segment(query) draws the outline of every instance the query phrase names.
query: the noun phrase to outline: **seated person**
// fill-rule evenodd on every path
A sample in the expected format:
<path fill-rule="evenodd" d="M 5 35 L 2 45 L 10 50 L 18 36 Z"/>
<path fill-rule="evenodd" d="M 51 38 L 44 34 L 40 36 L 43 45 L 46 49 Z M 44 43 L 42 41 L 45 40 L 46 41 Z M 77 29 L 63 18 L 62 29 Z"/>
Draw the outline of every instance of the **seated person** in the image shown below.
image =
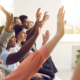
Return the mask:
<path fill-rule="evenodd" d="M 3 30 L 4 26 L 0 26 L 0 35 L 2 31 Z"/>
<path fill-rule="evenodd" d="M 15 44 L 15 38 L 14 38 L 14 34 L 11 39 L 9 40 L 8 44 L 11 43 L 11 45 L 8 45 L 7 48 L 0 54 L 0 58 L 3 60 L 3 63 L 6 67 L 9 67 L 13 71 L 13 69 L 16 69 L 17 68 L 16 66 L 17 66 L 17 64 L 13 64 L 13 63 L 15 63 L 20 60 L 24 55 L 27 54 L 28 50 L 30 49 L 36 39 L 36 38 L 39 35 L 39 29 L 38 29 L 40 27 L 41 29 L 42 25 L 44 25 L 41 22 L 36 22 L 36 24 L 35 24 L 35 29 L 36 29 L 34 36 L 31 39 L 32 40 L 32 44 L 31 45 L 28 45 L 29 43 L 24 46 L 23 46 L 23 48 L 20 49 L 16 54 L 15 53 L 11 53 L 9 51 L 12 44 Z M 19 25 L 19 26 L 23 26 L 23 25 Z M 24 49 L 24 47 L 27 47 Z M 13 65 L 10 65 L 10 64 L 13 64 Z M 14 42 L 12 43 L 12 41 Z M 22 51 L 24 52 L 22 53 Z M 15 57 L 15 60 L 14 60 Z M 5 10 L 6 11 L 6 10 Z M 8 12 L 7 13 L 8 13 Z M 28 41 L 29 42 L 29 41 Z M 30 42 L 31 43 L 31 42 Z M 27 49 L 26 49 L 27 48 Z M 29 48 L 29 49 L 28 48 Z M 24 50 L 24 51 L 23 51 Z M 9 65 L 9 66 L 8 66 Z M 13 66 L 13 67 L 12 67 Z"/>
<path fill-rule="evenodd" d="M 26 28 L 22 25 L 18 25 L 14 26 L 14 27 L 16 39 L 16 42 L 15 47 L 10 48 L 10 52 L 13 53 L 14 52 L 18 52 L 22 46 L 21 43 L 22 41 L 26 41 Z M 50 72 L 50 69 L 45 72 L 49 71 L 48 72 L 51 77 L 54 77 L 54 72 L 53 74 L 51 70 Z M 27 57 L 30 53 L 34 52 L 30 50 L 26 55 Z M 46 37 L 49 37 L 49 30 L 48 32 L 47 30 L 48 34 L 47 32 L 48 36 L 47 34 Z M 45 41 L 43 44 L 46 43 Z M 47 38 L 45 39 L 49 40 Z M 19 64 L 19 63 L 18 62 L 18 64 Z"/>
<path fill-rule="evenodd" d="M 56 76 L 55 75 L 56 71 L 57 73 L 57 69 L 54 64 L 54 63 L 51 58 L 51 55 L 48 60 L 43 64 L 43 68 L 39 68 L 41 69 L 37 72 L 44 74 L 45 74 L 51 77 L 52 79 L 56 77 L 58 79 L 60 79 Z M 50 35 L 48 29 L 45 33 L 45 36 L 43 33 L 42 37 L 43 35 L 43 39 L 42 46 L 45 45 L 48 40 Z M 25 57 L 26 58 L 30 53 L 31 55 L 32 51 L 36 51 L 37 50 L 35 46 L 37 46 L 35 44 L 37 43 L 35 43 L 32 48 L 24 58 L 23 58 L 19 61 L 22 62 L 22 59 L 23 61 Z M 29 34 L 32 29 L 32 28 L 25 33 Z M 30 24 L 29 23 L 29 25 L 30 25 Z M 23 45 L 23 44 L 22 43 L 22 45 Z M 50 66 L 50 67 L 49 68 L 49 66 Z"/>
<path fill-rule="evenodd" d="M 45 47 L 44 45 L 40 50 L 34 52 L 27 57 L 18 67 L 18 68 L 9 75 L 4 79 L 0 79 L 1 80 L 29 80 L 40 68 L 46 59 L 47 60 L 49 58 L 50 54 L 58 42 L 62 37 L 64 34 L 64 26 L 65 22 L 64 21 L 64 13 L 66 12 L 63 12 L 63 7 L 59 9 L 58 15 L 57 18 L 58 16 L 57 20 L 58 18 L 57 23 L 57 31 L 54 37 L 46 44 L 45 43 Z M 29 44 L 32 42 L 32 40 L 35 40 L 33 39 L 28 41 L 28 45 Z M 27 47 L 25 45 L 27 44 L 27 42 L 23 47 L 27 49 Z M 26 72 L 25 73 L 25 74 L 22 73 Z M 40 24 L 42 24 L 41 22 Z M 29 45 L 27 46 L 29 47 Z M 24 53 L 24 50 L 23 51 Z M 29 42 L 30 41 L 30 43 Z"/>

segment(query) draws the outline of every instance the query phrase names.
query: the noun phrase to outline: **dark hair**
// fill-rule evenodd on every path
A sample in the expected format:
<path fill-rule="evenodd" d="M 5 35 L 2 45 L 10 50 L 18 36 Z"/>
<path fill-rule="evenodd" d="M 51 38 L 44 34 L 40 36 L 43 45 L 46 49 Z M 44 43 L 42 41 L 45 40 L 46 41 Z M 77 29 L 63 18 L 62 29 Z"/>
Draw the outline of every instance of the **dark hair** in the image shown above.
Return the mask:
<path fill-rule="evenodd" d="M 24 19 L 28 18 L 28 16 L 24 15 L 22 15 L 18 17 L 20 18 L 20 19 L 23 24 Z"/>
<path fill-rule="evenodd" d="M 19 19 L 19 17 L 14 17 L 14 19 L 13 23 L 16 23 L 16 19 Z"/>
<path fill-rule="evenodd" d="M 26 30 L 26 27 L 22 25 L 16 25 L 13 27 L 15 31 L 15 36 L 17 39 L 17 36 L 22 29 L 25 28 Z"/>

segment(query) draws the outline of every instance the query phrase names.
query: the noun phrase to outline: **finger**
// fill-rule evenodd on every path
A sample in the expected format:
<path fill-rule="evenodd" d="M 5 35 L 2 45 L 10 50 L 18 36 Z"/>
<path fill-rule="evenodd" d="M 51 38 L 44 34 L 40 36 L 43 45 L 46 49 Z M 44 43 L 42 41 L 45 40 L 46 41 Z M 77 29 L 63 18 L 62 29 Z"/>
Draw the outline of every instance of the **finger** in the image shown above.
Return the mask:
<path fill-rule="evenodd" d="M 38 8 L 37 13 L 39 13 L 41 9 L 42 8 Z"/>
<path fill-rule="evenodd" d="M 64 20 L 65 11 L 63 13 L 63 18 Z"/>
<path fill-rule="evenodd" d="M 58 17 L 60 15 L 61 7 L 58 12 Z"/>
<path fill-rule="evenodd" d="M 41 78 L 43 78 L 41 74 L 40 77 Z"/>
<path fill-rule="evenodd" d="M 64 7 L 63 5 L 62 8 L 62 12 L 63 14 Z"/>
<path fill-rule="evenodd" d="M 13 13 L 11 13 L 11 18 L 14 19 L 13 17 Z"/>
<path fill-rule="evenodd" d="M 39 15 L 42 15 L 42 13 L 39 13 Z"/>
<path fill-rule="evenodd" d="M 46 35 L 50 34 L 49 33 L 49 30 L 46 30 Z"/>
<path fill-rule="evenodd" d="M 44 37 L 44 34 L 41 35 Z"/>
<path fill-rule="evenodd" d="M 45 15 L 49 12 L 45 12 L 44 15 Z"/>

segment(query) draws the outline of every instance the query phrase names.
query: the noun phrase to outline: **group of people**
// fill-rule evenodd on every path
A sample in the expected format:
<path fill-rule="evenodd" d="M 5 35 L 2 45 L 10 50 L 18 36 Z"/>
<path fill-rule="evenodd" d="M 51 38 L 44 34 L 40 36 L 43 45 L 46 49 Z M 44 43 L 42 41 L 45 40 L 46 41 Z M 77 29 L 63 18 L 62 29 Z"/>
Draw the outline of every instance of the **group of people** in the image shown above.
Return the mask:
<path fill-rule="evenodd" d="M 28 16 L 24 15 L 20 15 L 19 17 L 13 17 L 13 14 L 6 11 L 0 4 L 0 10 L 2 10 L 6 16 L 6 24 L 3 28 L 1 32 L 0 41 L 0 64 L 2 64 L 8 68 L 8 69 L 12 71 L 10 74 L 3 79 L 0 79 L 1 80 L 54 80 L 55 78 L 58 80 L 62 80 L 57 77 L 56 77 L 55 72 L 56 74 L 57 70 L 54 64 L 54 63 L 51 58 L 50 54 L 52 51 L 64 34 L 64 23 L 65 25 L 64 16 L 65 12 L 64 9 L 63 11 L 64 7 L 60 8 L 57 17 L 57 31 L 54 37 L 47 43 L 47 42 L 49 38 L 50 34 L 48 30 L 47 29 L 44 35 L 43 33 L 43 41 L 40 49 L 38 51 L 36 48 L 36 40 L 38 36 L 40 33 L 41 29 L 46 22 L 49 18 L 49 15 L 47 15 L 47 12 L 45 12 L 42 20 L 41 21 L 41 17 L 42 13 L 40 11 L 40 7 L 37 11 L 36 15 L 36 19 L 35 24 L 31 21 L 29 21 Z M 80 72 L 79 68 L 80 64 L 80 62 L 79 62 L 74 74 L 72 80 L 80 80 L 79 74 Z M 0 69 L 0 71 L 0 77 L 2 74 Z"/>

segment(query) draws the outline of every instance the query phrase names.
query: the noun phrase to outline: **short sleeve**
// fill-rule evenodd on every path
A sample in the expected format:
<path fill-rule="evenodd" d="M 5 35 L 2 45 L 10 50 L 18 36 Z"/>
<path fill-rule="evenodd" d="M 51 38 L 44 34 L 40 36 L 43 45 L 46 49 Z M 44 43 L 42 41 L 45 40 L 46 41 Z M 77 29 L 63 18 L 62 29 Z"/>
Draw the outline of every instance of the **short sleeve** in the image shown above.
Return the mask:
<path fill-rule="evenodd" d="M 5 52 L 0 54 L 0 58 L 3 62 L 4 65 L 6 65 L 6 61 L 9 54 L 8 52 Z"/>

